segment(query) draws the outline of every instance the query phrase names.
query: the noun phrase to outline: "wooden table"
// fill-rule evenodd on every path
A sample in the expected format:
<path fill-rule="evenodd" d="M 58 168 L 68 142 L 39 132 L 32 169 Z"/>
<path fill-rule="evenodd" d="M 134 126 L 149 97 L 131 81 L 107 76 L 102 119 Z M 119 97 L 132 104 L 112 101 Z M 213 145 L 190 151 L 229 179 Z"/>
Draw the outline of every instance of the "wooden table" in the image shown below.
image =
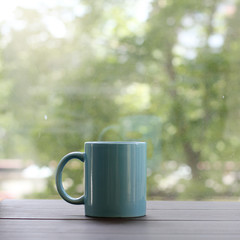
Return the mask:
<path fill-rule="evenodd" d="M 224 239 L 229 240 L 233 239 L 240 240 L 240 202 L 193 202 L 161 201 L 149 201 L 147 205 L 147 216 L 141 218 L 127 219 L 110 219 L 92 218 L 84 216 L 84 207 L 81 205 L 71 205 L 61 200 L 5 200 L 0 203 L 0 240 L 21 239 L 27 240 L 40 239 L 59 239 L 82 239 L 86 240 L 93 239 L 110 239 L 108 240 L 125 239 L 150 240 L 152 239 L 161 240 L 165 239 L 170 240 L 176 239 L 193 240 L 203 239 L 212 240 L 220 240 Z"/>

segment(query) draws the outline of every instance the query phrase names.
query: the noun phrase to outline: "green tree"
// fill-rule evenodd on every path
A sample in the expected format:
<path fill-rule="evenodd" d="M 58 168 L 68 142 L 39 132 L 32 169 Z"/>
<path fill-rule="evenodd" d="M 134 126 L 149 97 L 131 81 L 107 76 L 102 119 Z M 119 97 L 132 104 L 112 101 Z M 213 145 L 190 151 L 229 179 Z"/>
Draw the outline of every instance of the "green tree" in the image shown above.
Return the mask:
<path fill-rule="evenodd" d="M 18 156 L 27 159 L 33 159 L 38 165 L 50 165 L 54 167 L 63 155 L 71 151 L 83 150 L 83 141 L 98 140 L 100 136 L 105 140 L 142 139 L 145 135 L 141 132 L 150 133 L 155 123 L 149 123 L 146 119 L 145 126 L 138 133 L 129 130 L 128 134 L 122 134 L 120 127 L 126 120 L 133 121 L 137 115 L 142 119 L 147 116 L 151 119 L 161 119 L 155 133 L 161 141 L 162 146 L 149 144 L 149 154 L 148 183 L 148 196 L 194 199 L 208 198 L 216 195 L 237 194 L 239 187 L 237 179 L 232 187 L 223 184 L 222 177 L 230 171 L 225 165 L 230 161 L 239 161 L 239 146 L 238 133 L 240 129 L 237 123 L 239 108 L 239 84 L 238 77 L 239 47 L 239 2 L 232 4 L 227 12 L 220 12 L 220 6 L 228 4 L 223 1 L 152 1 L 149 15 L 147 21 L 139 21 L 127 10 L 136 3 L 132 1 L 103 1 L 94 2 L 81 0 L 78 7 L 83 9 L 81 14 L 73 14 L 72 9 L 62 6 L 43 12 L 27 9 L 18 9 L 17 16 L 24 26 L 20 29 L 10 29 L 9 40 L 3 50 L 3 76 L 0 80 L 1 116 L 0 123 L 7 133 L 2 140 L 4 149 L 1 153 L 6 157 Z M 66 171 L 66 180 L 70 194 L 82 192 L 80 167 L 73 162 Z M 183 166 L 191 172 L 186 179 L 180 178 L 171 187 L 166 187 L 163 180 L 180 171 Z M 46 16 L 56 19 L 65 31 L 65 35 L 59 37 L 45 22 Z M 46 192 L 35 195 L 39 197 L 55 196 L 54 179 L 50 178 Z M 69 179 L 69 175 L 81 184 L 73 184 Z M 161 155 L 154 153 L 155 148 L 159 148 Z M 211 43 L 216 37 L 220 43 Z M 230 169 L 234 173 L 240 169 Z"/>

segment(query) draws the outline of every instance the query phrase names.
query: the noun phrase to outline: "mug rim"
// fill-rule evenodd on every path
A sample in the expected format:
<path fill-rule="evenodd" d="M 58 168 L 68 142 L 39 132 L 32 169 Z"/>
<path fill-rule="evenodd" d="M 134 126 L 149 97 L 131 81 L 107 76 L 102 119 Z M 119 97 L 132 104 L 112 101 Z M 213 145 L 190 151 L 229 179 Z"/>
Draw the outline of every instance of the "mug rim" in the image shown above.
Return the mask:
<path fill-rule="evenodd" d="M 146 144 L 146 142 L 136 141 L 87 141 L 89 142 L 85 142 L 85 144 L 111 144 L 116 145 L 120 144 L 118 145 L 125 144 L 125 145 L 132 144 Z"/>

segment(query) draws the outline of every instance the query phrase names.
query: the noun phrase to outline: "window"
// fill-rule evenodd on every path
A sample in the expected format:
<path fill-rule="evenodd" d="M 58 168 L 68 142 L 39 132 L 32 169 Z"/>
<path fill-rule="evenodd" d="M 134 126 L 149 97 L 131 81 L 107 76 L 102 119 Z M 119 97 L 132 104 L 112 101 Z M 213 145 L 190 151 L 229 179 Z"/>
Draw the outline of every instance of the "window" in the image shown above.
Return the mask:
<path fill-rule="evenodd" d="M 54 180 L 54 171 L 58 162 L 62 156 L 71 151 L 83 151 L 84 141 L 109 140 L 140 140 L 148 142 L 148 199 L 162 199 L 209 200 L 238 199 L 240 195 L 240 133 L 239 118 L 240 110 L 239 53 L 240 49 L 239 36 L 240 6 L 238 1 L 179 1 L 165 0 L 109 1 L 104 0 L 94 1 L 48 1 L 44 0 L 22 1 L 13 0 L 3 3 L 0 12 L 0 181 L 0 198 L 53 198 L 57 196 Z M 65 187 L 70 194 L 80 195 L 82 191 L 83 165 L 72 162 L 65 172 Z"/>

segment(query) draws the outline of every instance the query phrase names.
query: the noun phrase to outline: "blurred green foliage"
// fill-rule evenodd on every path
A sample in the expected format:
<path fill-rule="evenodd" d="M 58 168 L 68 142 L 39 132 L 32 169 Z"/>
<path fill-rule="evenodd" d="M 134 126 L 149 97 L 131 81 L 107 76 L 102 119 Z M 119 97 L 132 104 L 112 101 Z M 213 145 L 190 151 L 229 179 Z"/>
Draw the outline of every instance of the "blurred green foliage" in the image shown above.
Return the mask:
<path fill-rule="evenodd" d="M 78 6 L 82 11 L 81 15 L 74 14 L 72 9 L 64 6 L 48 9 L 43 12 L 32 9 L 18 8 L 16 12 L 17 20 L 24 26 L 20 28 L 10 28 L 8 34 L 2 34 L 0 76 L 0 158 L 20 158 L 26 160 L 33 160 L 40 166 L 46 165 L 54 168 L 63 155 L 72 151 L 83 151 L 84 142 L 95 140 L 131 140 L 140 139 L 148 142 L 148 199 L 205 199 L 238 197 L 240 193 L 240 126 L 238 121 L 240 112 L 240 97 L 239 64 L 240 58 L 239 27 L 240 9 L 239 0 L 231 3 L 224 1 L 182 1 L 160 0 L 151 2 L 147 20 L 139 20 L 131 13 L 137 1 L 101 1 L 79 1 Z M 82 191 L 83 167 L 76 164 L 70 164 L 65 171 L 65 181 L 67 192 L 78 197 Z M 35 193 L 27 197 L 55 198 L 54 176 L 50 178 L 45 192 Z M 65 34 L 54 32 L 44 20 L 46 16 L 54 18 L 64 24 Z"/>

